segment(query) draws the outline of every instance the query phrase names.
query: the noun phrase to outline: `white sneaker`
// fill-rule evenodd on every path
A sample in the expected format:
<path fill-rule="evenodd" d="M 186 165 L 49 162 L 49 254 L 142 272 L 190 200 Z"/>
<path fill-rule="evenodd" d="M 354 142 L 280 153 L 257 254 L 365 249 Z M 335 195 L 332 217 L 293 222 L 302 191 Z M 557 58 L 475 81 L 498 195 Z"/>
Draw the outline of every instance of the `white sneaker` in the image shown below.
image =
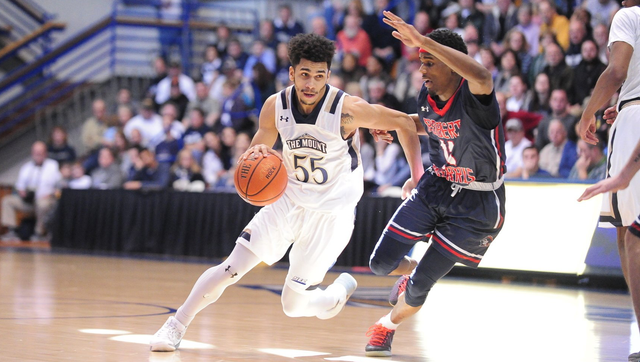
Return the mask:
<path fill-rule="evenodd" d="M 175 318 L 171 315 L 167 320 L 163 326 L 152 336 L 150 343 L 150 350 L 154 352 L 170 352 L 174 351 L 178 348 L 187 328 L 183 325 Z"/>
<path fill-rule="evenodd" d="M 320 319 L 329 319 L 334 317 L 342 311 L 345 307 L 346 303 L 357 287 L 357 282 L 350 274 L 346 273 L 341 273 L 332 285 L 338 285 L 342 286 L 346 290 L 346 294 L 343 300 L 342 297 L 335 306 L 328 310 L 320 313 L 316 316 Z"/>

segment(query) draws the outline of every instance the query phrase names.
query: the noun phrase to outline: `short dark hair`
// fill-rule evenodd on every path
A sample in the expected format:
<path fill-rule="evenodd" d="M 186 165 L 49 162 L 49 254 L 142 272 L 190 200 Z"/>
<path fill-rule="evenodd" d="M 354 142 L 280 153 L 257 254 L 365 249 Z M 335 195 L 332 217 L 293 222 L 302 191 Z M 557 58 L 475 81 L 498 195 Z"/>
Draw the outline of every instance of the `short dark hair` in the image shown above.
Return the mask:
<path fill-rule="evenodd" d="M 460 35 L 448 29 L 444 28 L 440 28 L 435 30 L 426 36 L 438 43 L 449 47 L 457 50 L 465 54 L 469 54 L 468 53 L 467 47 L 464 41 Z"/>
<path fill-rule="evenodd" d="M 299 64 L 302 59 L 306 59 L 313 62 L 326 62 L 330 70 L 331 66 L 331 62 L 335 53 L 335 46 L 334 42 L 324 37 L 311 33 L 304 34 L 300 33 L 290 39 L 288 55 L 291 63 L 294 68 Z"/>

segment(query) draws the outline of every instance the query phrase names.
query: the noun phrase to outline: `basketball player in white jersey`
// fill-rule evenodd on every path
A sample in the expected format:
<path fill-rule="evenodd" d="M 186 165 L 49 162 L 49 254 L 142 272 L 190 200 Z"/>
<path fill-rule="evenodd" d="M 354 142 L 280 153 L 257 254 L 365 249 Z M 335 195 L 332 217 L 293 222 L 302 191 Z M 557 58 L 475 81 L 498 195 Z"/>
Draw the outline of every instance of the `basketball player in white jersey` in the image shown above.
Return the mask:
<path fill-rule="evenodd" d="M 396 131 L 411 168 L 411 177 L 403 188 L 403 194 L 407 196 L 424 173 L 415 123 L 408 115 L 377 105 L 372 105 L 327 84 L 335 46 L 330 40 L 314 34 L 299 34 L 289 41 L 289 57 L 292 65 L 288 72 L 293 85 L 267 99 L 259 116 L 259 128 L 248 150 L 239 159 L 263 157 L 271 153 L 282 158 L 288 174 L 288 186 L 282 198 L 260 210 L 237 239 L 235 248 L 223 263 L 204 272 L 195 284 L 186 301 L 153 337 L 150 343 L 152 351 L 172 351 L 177 348 L 187 328 L 198 312 L 217 300 L 226 288 L 233 284 L 262 261 L 270 265 L 281 259 L 291 244 L 290 265 L 282 292 L 281 303 L 286 315 L 292 317 L 317 317 L 321 319 L 332 318 L 340 312 L 358 284 L 347 272 L 342 274 L 324 290 L 318 287 L 350 239 L 354 224 L 354 210 L 363 192 L 363 174 L 359 153 L 358 127 Z M 271 148 L 280 135 L 284 150 L 282 156 Z"/>
<path fill-rule="evenodd" d="M 618 113 L 609 135 L 608 173 L 611 179 L 607 179 L 587 189 L 579 200 L 587 199 L 599 193 L 609 191 L 618 191 L 605 196 L 601 220 L 617 226 L 618 234 L 618 246 L 623 274 L 628 285 L 634 307 L 636 318 L 640 317 L 640 218 L 640 175 L 632 171 L 640 158 L 638 154 L 640 141 L 640 0 L 624 0 L 622 9 L 617 12 L 612 22 L 609 39 L 610 61 L 607 67 L 598 80 L 590 100 L 584 110 L 579 126 L 580 136 L 587 142 L 593 144 L 598 143 L 595 134 L 595 112 L 610 99 L 621 86 L 617 108 Z M 629 355 L 628 361 L 640 362 L 640 352 Z M 626 179 L 621 184 L 620 179 Z"/>

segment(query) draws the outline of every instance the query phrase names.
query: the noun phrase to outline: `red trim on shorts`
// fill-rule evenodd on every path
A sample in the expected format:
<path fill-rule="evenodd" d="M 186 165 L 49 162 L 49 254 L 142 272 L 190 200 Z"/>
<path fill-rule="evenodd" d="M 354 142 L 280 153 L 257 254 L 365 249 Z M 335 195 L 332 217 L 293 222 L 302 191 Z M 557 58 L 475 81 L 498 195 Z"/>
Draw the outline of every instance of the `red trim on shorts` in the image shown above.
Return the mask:
<path fill-rule="evenodd" d="M 435 235 L 433 235 L 432 239 L 436 241 L 439 245 L 443 247 L 448 251 L 457 257 L 466 260 L 468 260 L 474 263 L 479 263 L 480 261 L 479 259 L 471 257 L 468 256 L 460 253 L 453 249 L 438 237 Z"/>
<path fill-rule="evenodd" d="M 632 227 L 636 230 L 636 231 L 640 233 L 640 225 L 636 222 L 633 223 L 629 226 Z"/>
<path fill-rule="evenodd" d="M 423 238 L 423 236 L 416 236 L 408 234 L 398 229 L 391 225 L 389 225 L 388 228 L 391 231 L 405 238 L 412 240 L 419 240 Z"/>

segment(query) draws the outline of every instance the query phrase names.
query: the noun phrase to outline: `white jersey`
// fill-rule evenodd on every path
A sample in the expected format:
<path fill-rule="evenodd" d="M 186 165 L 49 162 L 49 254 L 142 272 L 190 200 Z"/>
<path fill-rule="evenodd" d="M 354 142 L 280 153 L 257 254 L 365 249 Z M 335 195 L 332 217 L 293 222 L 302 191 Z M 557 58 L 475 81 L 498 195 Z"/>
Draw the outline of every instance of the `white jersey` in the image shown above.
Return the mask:
<path fill-rule="evenodd" d="M 295 119 L 293 107 L 295 107 L 293 85 L 285 89 L 277 95 L 275 120 L 283 145 L 283 157 L 288 176 L 288 187 L 284 194 L 296 204 L 309 209 L 323 211 L 336 211 L 354 207 L 361 198 L 363 191 L 363 176 L 359 148 L 359 135 L 357 131 L 351 138 L 344 140 L 341 134 L 341 116 L 344 98 L 349 95 L 334 87 L 328 85 L 325 94 L 310 115 L 301 117 L 296 110 L 299 119 Z"/>
<path fill-rule="evenodd" d="M 630 60 L 627 77 L 621 89 L 619 97 L 619 102 L 628 100 L 640 97 L 640 6 L 634 6 L 630 8 L 624 8 L 618 11 L 614 17 L 612 22 L 609 39 L 609 48 L 615 41 L 621 41 L 629 44 L 633 47 L 634 51 Z"/>

